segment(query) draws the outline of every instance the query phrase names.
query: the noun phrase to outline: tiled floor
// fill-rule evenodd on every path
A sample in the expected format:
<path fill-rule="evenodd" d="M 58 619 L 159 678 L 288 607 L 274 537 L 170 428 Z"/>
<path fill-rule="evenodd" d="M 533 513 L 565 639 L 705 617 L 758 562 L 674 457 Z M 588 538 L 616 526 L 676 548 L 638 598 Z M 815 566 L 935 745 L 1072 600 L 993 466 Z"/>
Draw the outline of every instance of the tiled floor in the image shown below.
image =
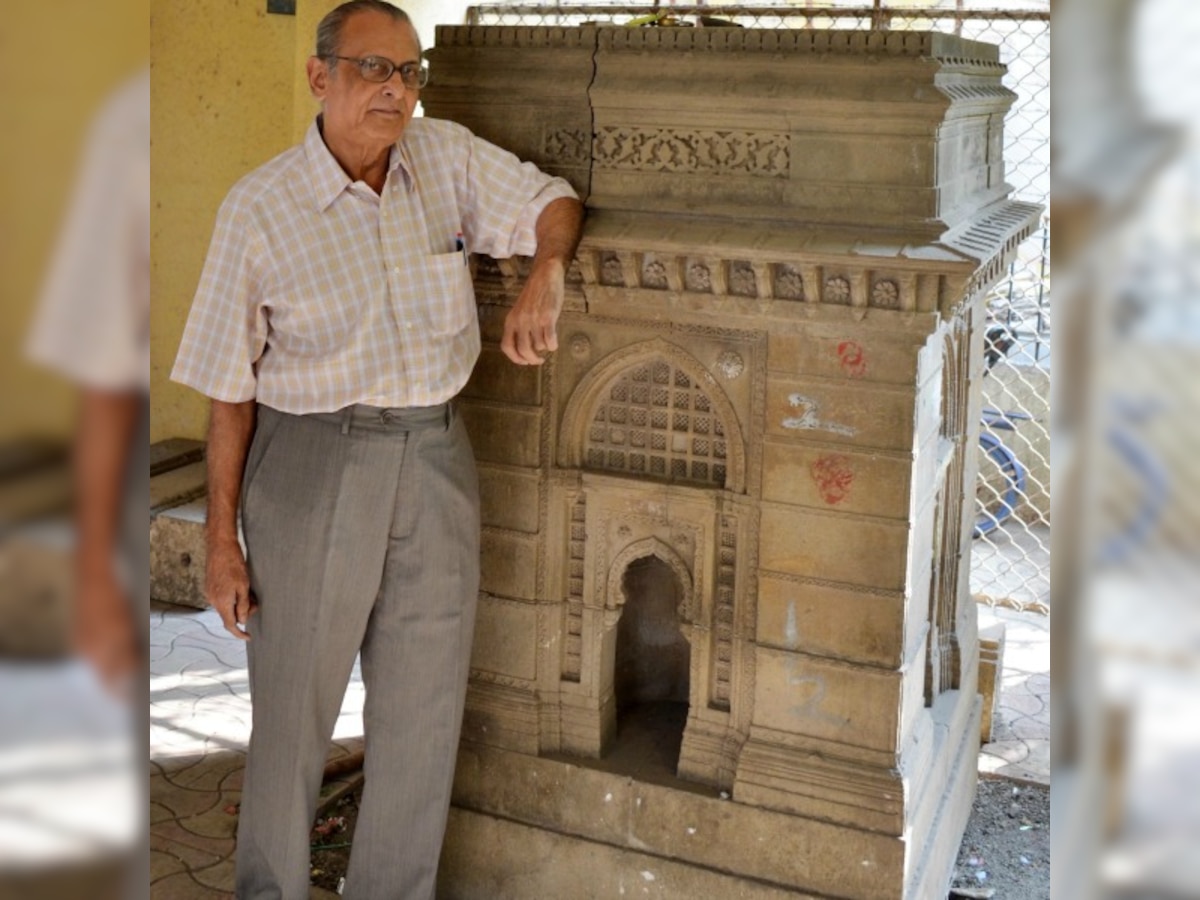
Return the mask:
<path fill-rule="evenodd" d="M 152 900 L 215 900 L 231 896 L 233 871 L 232 856 L 245 744 L 249 733 L 250 712 L 244 646 L 224 632 L 216 613 L 159 605 L 151 615 L 151 715 L 150 734 L 151 862 Z M 999 618 L 1007 623 L 1007 648 L 997 741 L 982 748 L 980 771 L 1048 782 L 1049 751 L 1049 622 L 1044 616 L 980 608 L 982 624 Z M 356 751 L 360 746 L 363 689 L 356 667 L 336 729 L 331 758 Z M 312 897 L 332 896 L 315 890 Z M 345 779 L 332 788 L 345 789 Z"/>
<path fill-rule="evenodd" d="M 979 767 L 981 774 L 1001 776 L 1049 784 L 1050 762 L 1050 619 L 1044 615 L 1001 608 L 993 609 L 981 606 L 979 612 L 981 629 L 1000 621 L 1006 625 L 1006 638 L 999 709 L 993 728 L 993 740 L 981 748 Z"/>
<path fill-rule="evenodd" d="M 200 611 L 160 604 L 152 612 L 150 646 L 150 873 L 153 900 L 214 900 L 232 896 L 234 837 L 246 745 L 250 729 L 250 704 L 244 645 L 226 633 L 213 610 Z M 356 666 L 335 731 L 330 760 L 361 750 L 363 685 Z M 346 787 L 345 779 L 327 785 L 326 795 Z M 314 888 L 312 898 L 332 896 Z"/>

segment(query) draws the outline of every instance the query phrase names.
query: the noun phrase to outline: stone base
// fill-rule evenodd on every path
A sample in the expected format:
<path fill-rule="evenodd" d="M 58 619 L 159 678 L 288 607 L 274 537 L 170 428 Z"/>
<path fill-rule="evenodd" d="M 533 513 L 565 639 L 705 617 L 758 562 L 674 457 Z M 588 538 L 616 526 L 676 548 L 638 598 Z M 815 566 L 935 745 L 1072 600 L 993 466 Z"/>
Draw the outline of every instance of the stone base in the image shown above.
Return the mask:
<path fill-rule="evenodd" d="M 1000 622 L 980 631 L 979 636 L 979 673 L 978 688 L 982 697 L 981 744 L 992 742 L 995 723 L 999 721 L 999 707 L 1003 674 L 1003 659 L 1005 647 L 1006 630 L 1004 623 Z"/>
<path fill-rule="evenodd" d="M 529 900 L 533 898 L 634 897 L 740 900 L 795 900 L 814 896 L 749 880 L 711 869 L 588 840 L 479 813 L 453 808 L 449 819 L 437 893 L 438 900 Z"/>
<path fill-rule="evenodd" d="M 204 594 L 204 576 L 206 557 L 205 528 L 205 500 L 197 500 L 152 515 L 150 523 L 150 578 L 151 596 L 156 601 L 203 609 L 208 607 Z"/>
<path fill-rule="evenodd" d="M 451 816 L 439 876 L 439 897 L 460 900 L 526 900 L 531 897 L 644 896 L 690 900 L 700 897 L 743 898 L 836 897 L 860 900 L 921 900 L 944 895 L 972 802 L 979 721 L 979 701 L 955 703 L 950 720 L 938 722 L 942 738 L 934 750 L 933 768 L 945 777 L 933 780 L 946 788 L 916 805 L 909 840 L 740 803 L 703 786 L 680 781 L 671 786 L 643 782 L 559 759 L 540 758 L 467 741 L 460 746 Z"/>

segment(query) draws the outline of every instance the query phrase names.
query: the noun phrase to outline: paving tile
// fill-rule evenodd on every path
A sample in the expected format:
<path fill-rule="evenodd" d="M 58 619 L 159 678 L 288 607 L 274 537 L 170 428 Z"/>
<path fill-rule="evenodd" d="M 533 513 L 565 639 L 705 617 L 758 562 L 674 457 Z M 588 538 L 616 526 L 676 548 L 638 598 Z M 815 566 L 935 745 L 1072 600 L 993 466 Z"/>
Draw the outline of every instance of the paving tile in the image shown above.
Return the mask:
<path fill-rule="evenodd" d="M 192 877 L 201 884 L 215 890 L 230 893 L 234 892 L 235 882 L 234 863 L 233 859 L 227 859 L 216 865 L 192 872 Z"/>
<path fill-rule="evenodd" d="M 1017 739 L 1026 741 L 1033 740 L 1050 740 L 1050 723 L 1028 716 L 1021 716 L 1007 723 L 1009 732 Z"/>
<path fill-rule="evenodd" d="M 1048 695 L 1050 691 L 1050 677 L 1048 669 L 1037 672 L 1037 673 L 1030 676 L 1026 683 L 1028 688 L 1035 693 Z"/>
<path fill-rule="evenodd" d="M 243 766 L 231 772 L 222 779 L 220 785 L 220 790 L 224 793 L 240 793 L 242 789 L 245 771 Z"/>
<path fill-rule="evenodd" d="M 160 853 L 178 860 L 186 869 L 199 868 L 214 865 L 221 861 L 228 854 L 222 853 L 216 853 L 197 848 L 189 844 L 176 841 L 157 833 L 159 826 L 151 826 L 148 842 L 151 851 Z"/>
<path fill-rule="evenodd" d="M 191 833 L 206 838 L 227 839 L 231 841 L 235 838 L 238 820 L 238 816 L 227 811 L 231 807 L 237 806 L 240 802 L 240 792 L 218 793 L 214 792 L 209 795 L 215 799 L 215 803 L 208 809 L 195 815 L 179 819 L 178 824 Z"/>
<path fill-rule="evenodd" d="M 1016 739 L 1011 740 L 995 741 L 983 746 L 981 754 L 994 757 L 1006 764 L 1022 763 L 1029 755 L 1029 749 L 1023 740 Z"/>
<path fill-rule="evenodd" d="M 187 873 L 181 873 L 163 879 L 152 886 L 150 893 L 151 900 L 224 900 L 233 896 L 231 892 L 215 890 L 199 884 Z"/>
<path fill-rule="evenodd" d="M 167 777 L 177 785 L 198 790 L 206 790 L 215 791 L 219 790 L 224 779 L 232 772 L 244 769 L 245 763 L 245 752 L 232 751 L 224 753 L 211 755 L 176 772 L 168 772 Z"/>
<path fill-rule="evenodd" d="M 197 834 L 182 827 L 178 822 L 172 820 L 150 825 L 150 834 L 152 838 L 161 838 L 171 843 L 172 849 L 185 848 L 196 850 L 215 858 L 207 864 L 212 864 L 230 855 L 235 844 L 232 838 L 216 838 Z M 193 870 L 199 865 L 190 865 Z M 154 849 L 169 849 L 164 847 Z"/>
<path fill-rule="evenodd" d="M 1033 716 L 1045 715 L 1048 720 L 1048 712 L 1046 702 L 1041 696 L 1029 692 L 1023 687 L 1011 690 L 1003 688 L 1001 692 L 1000 703 L 1001 712 L 1008 718 L 1020 715 Z"/>
<path fill-rule="evenodd" d="M 170 819 L 175 818 L 174 813 L 169 809 L 151 799 L 149 806 L 149 822 L 152 824 Z"/>
<path fill-rule="evenodd" d="M 149 877 L 151 885 L 168 876 L 186 871 L 186 865 L 176 857 L 158 850 L 149 850 Z"/>
<path fill-rule="evenodd" d="M 211 790 L 199 790 L 179 786 L 163 776 L 151 778 L 149 795 L 152 802 L 165 808 L 170 814 L 169 818 L 186 818 L 202 814 L 212 809 L 220 799 L 220 794 Z"/>

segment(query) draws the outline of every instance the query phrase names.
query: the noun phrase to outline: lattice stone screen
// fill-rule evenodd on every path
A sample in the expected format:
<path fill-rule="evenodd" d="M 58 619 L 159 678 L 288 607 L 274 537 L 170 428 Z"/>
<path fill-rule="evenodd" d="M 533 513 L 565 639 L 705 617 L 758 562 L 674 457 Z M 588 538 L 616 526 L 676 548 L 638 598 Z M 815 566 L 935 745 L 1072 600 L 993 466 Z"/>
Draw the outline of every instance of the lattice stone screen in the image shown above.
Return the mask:
<path fill-rule="evenodd" d="M 584 447 L 584 463 L 587 468 L 644 475 L 669 481 L 725 486 L 727 447 L 725 425 L 713 409 L 709 396 L 683 371 L 663 359 L 635 365 L 618 376 L 605 391 L 592 416 Z"/>

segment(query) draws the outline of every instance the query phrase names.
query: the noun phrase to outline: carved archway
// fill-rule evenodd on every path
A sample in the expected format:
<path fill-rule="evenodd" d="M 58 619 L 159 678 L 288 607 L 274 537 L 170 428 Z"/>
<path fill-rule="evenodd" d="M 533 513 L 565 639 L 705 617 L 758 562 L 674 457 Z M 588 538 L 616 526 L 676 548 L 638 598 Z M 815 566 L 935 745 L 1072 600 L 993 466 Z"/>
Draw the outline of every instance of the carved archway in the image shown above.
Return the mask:
<path fill-rule="evenodd" d="M 589 372 L 577 387 L 566 407 L 559 441 L 561 466 L 572 468 L 586 468 L 660 480 L 712 486 L 742 494 L 745 490 L 745 442 L 734 408 L 712 374 L 695 358 L 671 342 L 656 338 L 614 352 Z M 613 421 L 615 411 L 629 418 Z"/>
<path fill-rule="evenodd" d="M 614 558 L 608 570 L 605 600 L 605 627 L 614 626 L 627 599 L 624 592 L 623 575 L 630 564 L 636 560 L 651 556 L 658 558 L 672 569 L 682 589 L 682 596 L 678 612 L 681 624 L 692 625 L 695 621 L 695 599 L 694 584 L 690 569 L 687 564 L 673 548 L 656 538 L 646 538 L 628 545 Z"/>

